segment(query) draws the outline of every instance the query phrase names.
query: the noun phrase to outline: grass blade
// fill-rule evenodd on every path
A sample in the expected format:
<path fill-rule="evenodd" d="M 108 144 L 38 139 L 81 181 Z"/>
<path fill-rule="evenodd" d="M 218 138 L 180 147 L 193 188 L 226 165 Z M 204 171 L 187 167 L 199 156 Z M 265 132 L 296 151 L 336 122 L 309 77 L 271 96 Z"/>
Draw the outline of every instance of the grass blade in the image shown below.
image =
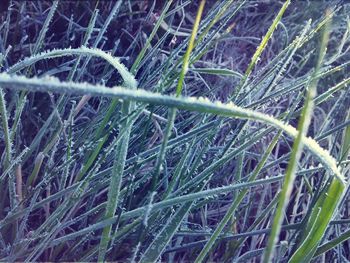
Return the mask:
<path fill-rule="evenodd" d="M 302 138 L 306 133 L 311 120 L 313 105 L 313 98 L 316 96 L 317 80 L 311 82 L 308 88 L 305 103 L 303 108 L 298 126 L 298 134 L 294 142 L 290 159 L 287 169 L 284 183 L 280 194 L 278 206 L 276 210 L 274 219 L 272 225 L 272 230 L 270 234 L 267 247 L 264 254 L 263 261 L 265 263 L 270 262 L 273 256 L 273 251 L 279 235 L 283 219 L 283 214 L 287 205 L 292 189 L 295 177 L 296 168 L 302 152 L 303 143 Z M 321 44 L 318 60 L 315 68 L 314 75 L 318 73 L 322 63 L 328 41 L 329 30 L 326 26 Z M 312 243 L 303 244 L 300 250 L 301 252 L 303 248 L 311 246 L 319 241 L 321 237 L 315 236 Z M 294 259 L 301 259 L 301 256 L 306 256 L 300 252 L 291 258 L 292 263 Z M 327 225 L 330 217 L 320 219 Z M 324 231 L 326 226 L 320 227 L 319 231 Z M 338 184 L 343 184 L 343 182 L 336 180 Z M 321 218 L 317 217 L 317 221 Z"/>

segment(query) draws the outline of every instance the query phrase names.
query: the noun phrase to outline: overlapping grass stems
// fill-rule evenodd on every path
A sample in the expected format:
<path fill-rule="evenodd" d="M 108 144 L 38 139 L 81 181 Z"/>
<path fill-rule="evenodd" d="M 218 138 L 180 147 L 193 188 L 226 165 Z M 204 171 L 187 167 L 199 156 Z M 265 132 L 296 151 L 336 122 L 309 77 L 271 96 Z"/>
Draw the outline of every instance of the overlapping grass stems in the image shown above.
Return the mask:
<path fill-rule="evenodd" d="M 118 260 L 136 262 L 173 261 L 247 261 L 255 257 L 268 261 L 308 262 L 321 255 L 327 260 L 342 260 L 348 256 L 349 220 L 343 219 L 348 210 L 346 199 L 348 189 L 345 179 L 349 169 L 349 78 L 347 74 L 350 58 L 348 52 L 350 25 L 345 23 L 347 6 L 335 7 L 313 22 L 293 22 L 296 14 L 287 12 L 291 1 L 286 1 L 274 18 L 252 57 L 251 61 L 240 68 L 225 68 L 221 61 L 230 57 L 219 49 L 230 37 L 232 28 L 239 28 L 247 13 L 256 3 L 249 1 L 218 1 L 205 6 L 203 0 L 197 5 L 187 1 L 169 1 L 164 5 L 146 38 L 142 28 L 135 33 L 124 54 L 120 51 L 122 39 L 118 39 L 111 50 L 104 52 L 102 43 L 114 18 L 139 16 L 138 4 L 125 4 L 121 1 L 105 3 L 110 11 L 102 23 L 101 2 L 87 13 L 89 18 L 86 28 L 57 11 L 63 3 L 56 1 L 49 8 L 41 29 L 28 57 L 14 63 L 9 44 L 14 10 L 31 10 L 36 4 L 16 3 L 9 8 L 1 34 L 0 110 L 2 129 L 0 183 L 0 261 L 93 261 Z M 70 43 L 75 28 L 84 29 L 79 47 L 50 48 L 47 33 L 55 15 L 68 20 L 68 32 L 62 36 L 62 43 Z M 45 117 L 34 116 L 39 94 L 48 94 Z M 338 18 L 338 27 L 329 27 L 330 41 L 320 41 L 320 34 L 335 13 Z M 229 78 L 232 92 L 226 92 L 225 102 L 218 102 L 217 97 L 224 86 L 215 87 Z M 305 135 L 310 120 L 312 103 L 325 117 L 313 116 L 310 131 L 312 138 Z M 156 11 L 155 4 L 146 7 L 146 21 L 151 19 Z M 38 126 L 33 136 L 28 135 L 28 122 Z M 314 68 L 314 50 L 321 43 L 317 64 Z M 272 41 L 284 37 L 288 40 L 285 46 L 280 46 Z M 284 235 L 286 242 L 276 243 L 280 232 Z M 340 47 L 334 44 L 340 33 L 342 41 Z M 189 7 L 198 11 L 193 20 Z M 300 116 L 298 130 L 292 126 Z M 124 58 L 128 56 L 135 58 L 131 64 Z M 181 42 L 176 42 L 175 37 L 183 37 Z M 168 45 L 171 40 L 175 41 L 175 47 Z M 290 138 L 295 142 L 290 150 Z M 53 71 L 51 61 L 58 68 Z M 91 83 L 78 81 L 88 79 Z"/>

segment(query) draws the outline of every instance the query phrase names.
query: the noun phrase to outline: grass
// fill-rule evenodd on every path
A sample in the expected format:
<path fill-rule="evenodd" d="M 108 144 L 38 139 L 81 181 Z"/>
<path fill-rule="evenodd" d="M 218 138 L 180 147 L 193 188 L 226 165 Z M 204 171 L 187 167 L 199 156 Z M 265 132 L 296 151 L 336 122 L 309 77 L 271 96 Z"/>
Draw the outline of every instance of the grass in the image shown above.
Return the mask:
<path fill-rule="evenodd" d="M 350 259 L 347 198 L 349 166 L 349 31 L 348 4 L 331 4 L 322 1 L 306 3 L 243 1 L 205 1 L 197 2 L 172 0 L 163 4 L 133 1 L 68 2 L 64 1 L 40 2 L 12 1 L 2 17 L 3 25 L 0 29 L 0 118 L 0 262 L 32 261 L 213 262 L 295 262 L 344 261 Z"/>

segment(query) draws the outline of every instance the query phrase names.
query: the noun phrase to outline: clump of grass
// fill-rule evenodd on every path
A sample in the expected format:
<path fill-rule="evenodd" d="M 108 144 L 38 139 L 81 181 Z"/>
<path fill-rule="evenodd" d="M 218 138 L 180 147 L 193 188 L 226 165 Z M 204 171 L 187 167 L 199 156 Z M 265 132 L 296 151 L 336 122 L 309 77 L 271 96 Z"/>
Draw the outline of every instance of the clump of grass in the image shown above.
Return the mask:
<path fill-rule="evenodd" d="M 319 2 L 317 11 L 312 4 L 304 6 L 305 12 L 292 12 L 302 3 L 241 1 L 193 2 L 172 0 L 161 6 L 141 1 L 71 2 L 40 2 L 11 1 L 0 29 L 1 44 L 0 103 L 1 128 L 0 133 L 0 261 L 129 261 L 133 262 L 178 261 L 270 261 L 309 262 L 321 258 L 332 261 L 348 259 L 347 178 L 349 167 L 349 45 L 348 5 L 331 6 L 326 2 Z M 59 23 L 64 29 L 54 29 Z"/>

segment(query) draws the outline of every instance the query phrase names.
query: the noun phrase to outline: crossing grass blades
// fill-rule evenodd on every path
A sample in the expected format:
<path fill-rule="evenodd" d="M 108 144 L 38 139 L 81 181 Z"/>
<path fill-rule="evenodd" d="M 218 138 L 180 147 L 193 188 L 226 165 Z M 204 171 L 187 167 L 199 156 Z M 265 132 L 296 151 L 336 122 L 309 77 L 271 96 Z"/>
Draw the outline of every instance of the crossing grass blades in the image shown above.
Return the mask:
<path fill-rule="evenodd" d="M 349 260 L 348 177 L 349 171 L 350 129 L 349 108 L 350 20 L 346 15 L 350 8 L 349 4 L 331 5 L 326 2 L 310 3 L 298 15 L 292 10 L 305 4 L 286 1 L 266 4 L 258 1 L 233 1 L 197 2 L 172 0 L 160 4 L 143 2 L 121 1 L 68 3 L 64 1 L 42 2 L 10 1 L 1 29 L 0 88 L 1 141 L 0 192 L 0 260 L 6 262 L 56 261 L 205 262 L 309 262 L 313 260 L 340 261 Z M 70 7 L 85 7 L 82 14 L 68 16 Z M 59 21 L 67 26 L 63 32 L 52 31 Z M 136 29 L 129 24 L 141 22 L 148 25 Z M 250 47 L 251 53 L 241 53 L 243 47 Z M 16 32 L 16 21 L 24 30 Z M 120 21 L 123 28 L 116 28 L 115 21 Z M 263 22 L 257 27 L 254 19 Z M 36 17 L 41 9 L 43 16 Z"/>

